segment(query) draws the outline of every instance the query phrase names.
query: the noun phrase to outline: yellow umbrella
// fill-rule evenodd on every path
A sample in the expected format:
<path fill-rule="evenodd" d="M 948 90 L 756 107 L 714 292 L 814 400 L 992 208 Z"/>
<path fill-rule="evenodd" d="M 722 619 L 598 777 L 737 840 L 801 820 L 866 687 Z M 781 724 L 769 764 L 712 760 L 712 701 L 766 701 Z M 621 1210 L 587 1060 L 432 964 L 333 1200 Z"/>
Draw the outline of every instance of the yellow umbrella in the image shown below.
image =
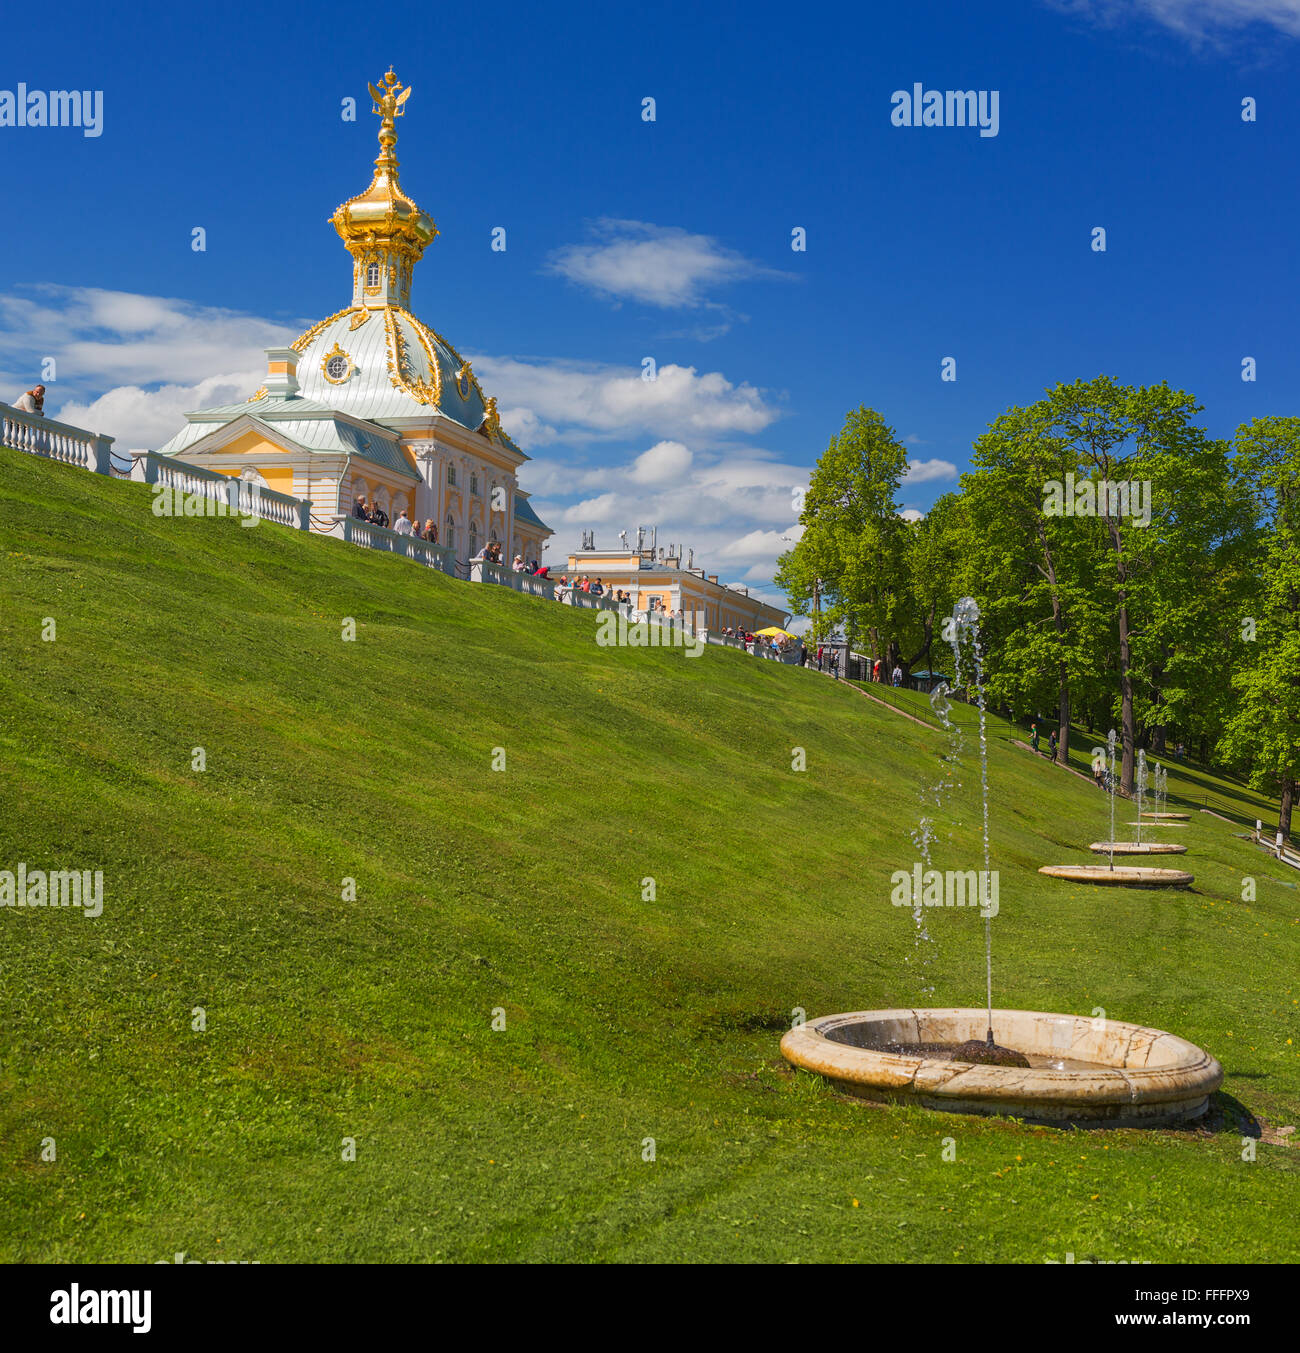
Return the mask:
<path fill-rule="evenodd" d="M 759 636 L 769 637 L 778 636 L 789 638 L 795 637 L 788 632 L 778 627 L 769 627 L 754 633 Z"/>

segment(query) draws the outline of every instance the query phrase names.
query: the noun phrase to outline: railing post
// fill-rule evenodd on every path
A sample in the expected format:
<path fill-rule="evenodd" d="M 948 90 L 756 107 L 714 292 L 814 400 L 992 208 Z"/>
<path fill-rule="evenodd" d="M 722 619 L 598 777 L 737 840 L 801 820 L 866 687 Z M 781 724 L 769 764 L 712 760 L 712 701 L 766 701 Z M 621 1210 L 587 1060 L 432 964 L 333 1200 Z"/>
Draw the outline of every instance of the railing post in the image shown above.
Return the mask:
<path fill-rule="evenodd" d="M 87 467 L 99 474 L 106 475 L 111 474 L 111 449 L 114 439 L 98 433 L 93 439 L 91 448 L 93 460 L 93 464 Z"/>

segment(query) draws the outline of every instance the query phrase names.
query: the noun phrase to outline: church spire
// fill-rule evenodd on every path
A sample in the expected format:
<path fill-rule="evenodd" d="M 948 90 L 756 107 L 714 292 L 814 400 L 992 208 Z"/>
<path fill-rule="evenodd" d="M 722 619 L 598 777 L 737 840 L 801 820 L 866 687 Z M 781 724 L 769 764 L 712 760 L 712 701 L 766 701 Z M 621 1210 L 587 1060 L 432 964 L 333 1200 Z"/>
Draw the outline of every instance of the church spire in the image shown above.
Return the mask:
<path fill-rule="evenodd" d="M 353 259 L 353 308 L 397 306 L 409 310 L 411 277 L 414 265 L 439 231 L 433 221 L 401 190 L 394 147 L 398 139 L 394 121 L 403 115 L 412 88 L 402 85 L 391 67 L 378 86 L 368 86 L 374 102 L 372 111 L 381 118 L 379 134 L 380 154 L 375 160 L 372 181 L 364 192 L 342 204 L 330 219 Z"/>

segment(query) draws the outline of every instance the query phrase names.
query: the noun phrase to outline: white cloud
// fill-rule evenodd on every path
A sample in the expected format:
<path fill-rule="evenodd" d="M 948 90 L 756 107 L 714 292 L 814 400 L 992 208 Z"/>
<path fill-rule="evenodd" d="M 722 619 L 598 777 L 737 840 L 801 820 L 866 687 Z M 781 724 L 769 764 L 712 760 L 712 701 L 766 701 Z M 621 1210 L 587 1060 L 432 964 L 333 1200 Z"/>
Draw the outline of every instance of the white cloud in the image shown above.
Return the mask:
<path fill-rule="evenodd" d="M 807 487 L 809 469 L 783 462 L 772 453 L 737 448 L 722 454 L 693 449 L 685 443 L 659 443 L 614 465 L 592 466 L 540 458 L 521 469 L 521 483 L 534 492 L 533 505 L 556 532 L 547 558 L 561 566 L 569 551 L 577 547 L 583 530 L 595 530 L 598 545 L 615 545 L 620 529 L 635 538 L 637 525 L 658 525 L 660 544 L 676 543 L 695 551 L 694 566 L 719 575 L 723 581 L 740 581 L 775 605 L 784 604 L 770 586 L 778 556 L 791 548 L 801 533 L 794 499 L 796 489 Z M 640 473 L 650 455 L 656 474 L 649 481 Z"/>
<path fill-rule="evenodd" d="M 658 367 L 656 380 L 643 380 L 640 369 L 560 360 L 533 360 L 477 354 L 473 357 L 475 372 L 500 401 L 503 425 L 525 447 L 597 439 L 628 438 L 647 433 L 661 439 L 713 443 L 734 435 L 753 435 L 770 425 L 779 415 L 760 391 L 747 383 L 733 384 L 718 372 L 699 372 L 695 367 L 669 364 Z"/>
<path fill-rule="evenodd" d="M 656 484 L 676 479 L 688 469 L 693 460 L 693 453 L 679 441 L 661 441 L 635 459 L 630 476 L 639 483 Z"/>
<path fill-rule="evenodd" d="M 64 422 L 116 437 L 115 452 L 159 448 L 184 425 L 184 414 L 197 409 L 238 403 L 246 399 L 261 381 L 261 371 L 254 371 L 215 376 L 191 385 L 167 385 L 151 392 L 134 385 L 117 387 L 88 403 L 73 402 L 62 406 L 54 416 Z"/>
<path fill-rule="evenodd" d="M 789 276 L 754 263 L 712 237 L 638 221 L 603 218 L 591 226 L 589 242 L 566 246 L 552 253 L 546 269 L 616 302 L 626 299 L 671 309 L 700 306 L 708 289 L 746 278 Z"/>
<path fill-rule="evenodd" d="M 1258 25 L 1270 27 L 1290 37 L 1300 37 L 1300 0 L 1048 0 L 1053 7 L 1111 26 L 1139 15 L 1153 21 L 1197 44 Z"/>
<path fill-rule="evenodd" d="M 114 436 L 121 447 L 158 447 L 180 428 L 183 413 L 206 405 L 240 402 L 261 383 L 265 347 L 287 344 L 311 322 L 286 325 L 229 309 L 195 305 L 181 300 L 96 289 L 38 285 L 0 295 L 0 399 L 12 399 L 40 379 L 46 358 L 56 361 L 56 378 L 45 380 L 49 413 Z M 640 369 L 585 363 L 481 357 L 475 365 L 501 405 L 503 423 L 525 448 L 639 437 L 717 445 L 736 435 L 754 435 L 779 416 L 762 392 L 747 383 L 732 383 L 720 373 L 671 364 L 659 368 L 655 382 L 642 380 Z"/>
<path fill-rule="evenodd" d="M 903 508 L 897 515 L 903 520 L 909 522 L 915 522 L 924 519 L 925 514 L 917 509 L 911 508 Z"/>
<path fill-rule="evenodd" d="M 908 486 L 939 480 L 955 478 L 958 472 L 954 463 L 939 459 L 913 461 L 909 463 L 905 477 L 905 481 Z"/>
<path fill-rule="evenodd" d="M 289 326 L 225 308 L 201 306 L 175 299 L 104 290 L 40 284 L 0 295 L 0 397 L 12 397 L 35 382 L 46 359 L 54 359 L 56 376 L 47 380 L 47 409 L 53 417 L 115 437 L 119 449 L 157 448 L 180 428 L 183 413 L 206 405 L 241 401 L 259 385 L 265 361 L 264 348 L 290 342 L 307 325 Z"/>

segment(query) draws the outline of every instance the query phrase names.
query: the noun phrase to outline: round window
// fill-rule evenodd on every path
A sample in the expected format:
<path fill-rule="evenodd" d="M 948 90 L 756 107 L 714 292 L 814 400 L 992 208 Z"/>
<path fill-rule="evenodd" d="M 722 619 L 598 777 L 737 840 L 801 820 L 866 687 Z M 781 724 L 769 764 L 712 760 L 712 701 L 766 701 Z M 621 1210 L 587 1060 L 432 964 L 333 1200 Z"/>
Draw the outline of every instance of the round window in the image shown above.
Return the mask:
<path fill-rule="evenodd" d="M 344 354 L 335 354 L 329 358 L 325 368 L 326 374 L 332 381 L 341 382 L 347 377 L 350 367 L 349 359 Z"/>

